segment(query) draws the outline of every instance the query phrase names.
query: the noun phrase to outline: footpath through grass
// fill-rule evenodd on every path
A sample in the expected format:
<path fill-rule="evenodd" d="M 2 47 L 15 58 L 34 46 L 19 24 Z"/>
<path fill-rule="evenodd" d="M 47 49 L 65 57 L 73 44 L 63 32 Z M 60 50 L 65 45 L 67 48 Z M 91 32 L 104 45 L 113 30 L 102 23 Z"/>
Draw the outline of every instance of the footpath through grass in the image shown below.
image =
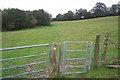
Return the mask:
<path fill-rule="evenodd" d="M 100 34 L 100 55 L 101 55 L 103 40 L 106 32 L 109 32 L 109 39 L 117 44 L 118 44 L 118 16 L 114 16 L 112 17 L 107 17 L 92 19 L 83 20 L 73 21 L 60 21 L 52 22 L 51 25 L 53 26 L 45 26 L 37 27 L 32 29 L 15 31 L 2 32 L 2 46 L 3 48 L 10 47 L 21 46 L 39 44 L 50 43 L 54 42 L 57 37 L 59 41 L 59 42 L 66 41 L 90 41 L 95 42 L 95 38 L 97 34 Z M 104 67 L 100 69 L 94 69 L 92 68 L 91 70 L 84 74 L 71 75 L 67 75 L 63 77 L 70 77 L 85 78 L 101 78 L 101 77 L 105 78 L 118 77 L 118 70 L 116 69 L 108 68 Z M 46 48 L 38 48 L 31 50 L 31 49 L 20 51 L 19 50 L 17 51 L 9 52 L 9 51 L 5 53 L 3 51 L 2 57 L 5 58 L 9 58 L 13 57 L 26 55 L 31 54 L 46 52 Z M 112 59 L 114 59 L 118 57 L 118 49 L 110 43 L 109 42 L 108 47 L 106 59 L 106 63 L 111 63 L 112 61 Z M 33 59 L 31 57 L 30 59 L 22 60 L 17 63 L 17 61 L 11 62 L 13 63 L 20 64 L 24 64 L 24 63 L 33 61 Z"/>

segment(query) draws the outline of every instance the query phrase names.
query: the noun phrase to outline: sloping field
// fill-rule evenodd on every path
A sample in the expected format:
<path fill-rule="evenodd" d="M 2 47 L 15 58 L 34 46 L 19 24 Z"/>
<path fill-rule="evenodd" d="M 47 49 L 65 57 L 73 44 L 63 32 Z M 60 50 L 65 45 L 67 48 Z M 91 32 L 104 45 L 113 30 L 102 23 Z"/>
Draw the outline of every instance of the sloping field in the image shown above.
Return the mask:
<path fill-rule="evenodd" d="M 13 31 L 6 32 L 2 32 L 2 46 L 3 48 L 10 47 L 21 46 L 38 44 L 51 43 L 55 41 L 59 42 L 66 41 L 90 41 L 95 42 L 95 38 L 97 34 L 100 34 L 100 54 L 101 56 L 102 46 L 104 38 L 106 32 L 109 32 L 109 39 L 117 45 L 118 43 L 118 16 L 113 16 L 115 17 L 107 17 L 91 19 L 74 21 L 65 21 L 53 22 L 52 21 L 51 26 L 43 26 L 25 30 Z M 99 69 L 94 69 L 92 68 L 91 70 L 84 74 L 71 75 L 67 75 L 63 77 L 67 77 L 88 78 L 105 78 L 118 77 L 118 70 L 113 68 L 108 68 L 104 67 Z M 37 49 L 39 48 L 29 50 L 31 49 L 20 51 L 13 51 L 14 53 L 12 54 L 11 52 L 3 53 L 2 56 L 3 58 L 7 58 L 19 56 L 31 54 L 36 53 L 43 51 L 44 52 L 46 48 L 42 49 Z M 114 59 L 118 57 L 118 51 L 117 46 L 115 46 L 111 43 L 109 41 L 106 59 L 106 63 L 111 63 L 112 59 Z M 27 59 L 25 60 L 23 62 L 23 60 L 18 63 L 16 60 L 16 62 L 14 61 L 13 63 L 21 64 L 29 61 L 30 62 L 33 60 L 31 59 Z"/>

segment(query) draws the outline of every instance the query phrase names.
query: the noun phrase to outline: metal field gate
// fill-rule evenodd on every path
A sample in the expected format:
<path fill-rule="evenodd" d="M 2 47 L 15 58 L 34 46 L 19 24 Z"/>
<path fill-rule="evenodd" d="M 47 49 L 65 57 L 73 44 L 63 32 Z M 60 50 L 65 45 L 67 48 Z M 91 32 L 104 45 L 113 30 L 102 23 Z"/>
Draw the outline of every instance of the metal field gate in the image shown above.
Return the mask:
<path fill-rule="evenodd" d="M 91 63 L 92 49 L 92 42 L 89 43 L 89 42 L 72 41 L 65 41 L 63 44 L 62 60 L 62 67 L 61 69 L 62 75 L 67 74 L 72 74 L 81 73 L 85 73 L 88 69 L 89 71 Z"/>
<path fill-rule="evenodd" d="M 40 78 L 45 76 L 46 75 L 47 75 L 49 68 L 50 59 L 49 58 L 50 52 L 49 54 L 50 50 L 49 52 L 50 48 L 50 44 L 38 44 L 38 45 L 22 46 L 17 47 L 7 48 L 0 49 L 1 53 L 2 51 L 3 56 L 3 58 L 6 53 L 3 52 L 7 51 L 8 55 L 7 53 L 7 57 L 9 57 L 11 58 L 4 58 L 0 60 L 0 63 L 2 63 L 2 68 L 0 68 L 0 71 L 2 71 L 2 78 L 0 78 L 0 79 L 9 78 L 27 78 L 25 77 L 30 78 L 30 77 L 35 78 Z M 40 50 L 42 50 L 38 48 L 44 47 L 46 46 L 46 52 L 44 53 L 29 54 L 29 51 L 30 50 L 25 51 L 27 52 L 25 53 L 24 54 L 28 54 L 28 55 L 23 56 L 19 56 L 22 55 L 17 53 L 19 52 L 15 52 L 13 51 L 19 50 L 23 55 L 23 52 L 21 51 L 25 49 L 29 49 L 30 48 L 31 51 L 34 47 L 36 49 L 37 47 L 39 51 Z M 17 55 L 17 57 L 10 57 L 11 55 L 13 55 L 11 56 Z M 22 61 L 26 60 L 25 62 L 21 63 Z M 46 58 L 46 59 L 43 58 L 47 57 Z M 32 62 L 29 62 L 30 61 Z M 45 66 L 42 66 L 43 65 Z"/>
<path fill-rule="evenodd" d="M 52 48 L 50 44 L 39 44 L 37 45 L 23 46 L 8 48 L 4 48 L 0 49 L 3 55 L 1 61 L 0 59 L 0 63 L 2 63 L 2 68 L 0 68 L 0 71 L 3 73 L 1 78 L 0 79 L 9 78 L 40 78 L 44 77 L 46 78 L 50 77 L 52 69 L 51 70 L 52 64 L 52 60 L 51 53 L 53 56 L 53 52 L 56 54 L 57 50 L 55 46 Z M 90 69 L 91 62 L 92 50 L 92 42 L 70 41 L 65 41 L 63 42 L 62 43 L 62 49 L 59 56 L 62 57 L 61 63 L 59 68 L 61 73 L 62 73 L 61 75 L 69 74 L 80 73 L 85 73 L 86 71 Z M 32 54 L 28 53 L 31 51 L 28 51 L 31 50 L 33 52 Z M 33 48 L 35 48 L 36 51 L 40 51 L 36 53 Z M 29 50 L 24 50 L 25 49 L 30 49 Z M 50 50 L 54 50 L 52 51 Z M 24 52 L 24 56 L 23 54 Z M 44 49 L 41 49 L 42 48 Z M 16 51 L 17 50 L 19 51 Z"/>

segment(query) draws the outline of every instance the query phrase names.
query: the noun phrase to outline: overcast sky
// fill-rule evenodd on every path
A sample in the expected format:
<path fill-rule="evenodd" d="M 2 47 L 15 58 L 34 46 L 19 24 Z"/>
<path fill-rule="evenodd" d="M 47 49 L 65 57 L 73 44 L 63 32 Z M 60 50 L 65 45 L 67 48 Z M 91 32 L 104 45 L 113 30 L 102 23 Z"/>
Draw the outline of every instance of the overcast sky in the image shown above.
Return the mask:
<path fill-rule="evenodd" d="M 88 11 L 94 7 L 96 3 L 96 2 L 100 2 L 105 3 L 106 6 L 109 7 L 113 4 L 117 4 L 120 0 L 0 0 L 0 9 L 9 8 L 16 8 L 26 10 L 34 10 L 43 9 L 51 14 L 52 14 L 53 17 L 57 17 L 55 16 L 60 13 L 62 14 L 65 13 L 70 10 L 75 11 L 77 9 L 84 8 L 82 9 L 87 9 Z"/>

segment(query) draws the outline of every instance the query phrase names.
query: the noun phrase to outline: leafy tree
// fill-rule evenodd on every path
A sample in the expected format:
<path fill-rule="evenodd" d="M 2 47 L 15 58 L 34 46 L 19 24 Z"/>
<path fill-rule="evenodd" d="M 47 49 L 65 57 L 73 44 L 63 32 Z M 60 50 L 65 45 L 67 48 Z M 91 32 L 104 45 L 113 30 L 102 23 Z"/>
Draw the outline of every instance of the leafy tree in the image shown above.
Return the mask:
<path fill-rule="evenodd" d="M 3 14 L 2 19 L 2 23 L 3 21 L 2 27 L 3 31 L 12 30 L 26 28 L 36 27 L 34 26 L 38 25 L 40 26 L 41 25 L 49 25 L 51 21 L 51 17 L 53 17 L 48 13 L 43 10 L 44 9 L 32 11 L 26 11 L 22 10 L 15 8 L 17 9 L 11 8 L 13 9 L 4 9 L 2 12 L 2 16 Z"/>
<path fill-rule="evenodd" d="M 31 15 L 30 17 L 31 19 L 30 24 L 31 22 L 31 26 L 35 26 L 37 23 L 37 21 L 34 15 Z"/>
<path fill-rule="evenodd" d="M 76 10 L 74 17 L 76 21 L 77 20 L 81 19 L 81 15 L 80 10 Z"/>
<path fill-rule="evenodd" d="M 26 12 L 26 17 L 27 23 L 29 27 L 34 27 L 37 23 L 37 21 L 35 17 L 32 13 L 33 12 L 27 11 Z"/>
<path fill-rule="evenodd" d="M 99 2 L 97 3 L 96 3 L 95 7 L 92 8 L 90 12 L 92 15 L 91 17 L 99 17 L 106 16 L 107 12 L 107 8 L 105 4 L 100 2 Z"/>
<path fill-rule="evenodd" d="M 90 13 L 86 11 L 88 10 L 84 9 L 80 8 L 78 11 L 77 9 L 74 16 L 76 20 L 83 19 L 90 18 Z"/>
<path fill-rule="evenodd" d="M 112 15 L 117 15 L 118 13 L 118 4 L 114 4 L 116 5 L 112 5 L 111 9 L 112 13 Z"/>
<path fill-rule="evenodd" d="M 64 14 L 64 20 L 74 20 L 74 13 L 72 11 L 68 11 L 68 12 Z"/>
<path fill-rule="evenodd" d="M 115 4 L 108 8 L 107 9 L 107 15 L 109 16 L 113 16 L 120 15 L 120 11 L 119 13 L 120 9 L 120 3 L 116 4 Z"/>
<path fill-rule="evenodd" d="M 52 19 L 51 17 L 53 17 L 48 13 L 46 12 L 42 9 L 37 10 L 39 11 L 35 10 L 34 9 L 33 14 L 37 20 L 37 25 L 49 25 Z"/>
<path fill-rule="evenodd" d="M 0 8 L 0 31 L 2 31 L 2 10 Z"/>
<path fill-rule="evenodd" d="M 108 6 L 107 11 L 107 16 L 112 16 L 112 12 L 113 13 L 110 6 L 109 8 Z"/>
<path fill-rule="evenodd" d="M 4 30 L 11 30 L 25 28 L 32 26 L 28 23 L 29 21 L 26 15 L 26 12 L 22 10 L 18 9 L 11 8 L 13 9 L 4 9 L 2 15 L 3 13 L 2 19 L 3 19 L 2 23 L 3 21 L 3 27 L 2 25 L 3 29 Z"/>
<path fill-rule="evenodd" d="M 11 29 L 15 28 L 15 25 L 13 20 L 9 15 L 8 11 L 5 9 L 6 10 L 2 11 L 2 30 L 4 31 L 9 30 L 13 30 Z"/>
<path fill-rule="evenodd" d="M 118 3 L 118 15 L 120 15 L 120 0 Z"/>
<path fill-rule="evenodd" d="M 64 17 L 62 14 L 59 14 L 57 15 L 55 20 L 58 21 L 62 21 Z"/>

